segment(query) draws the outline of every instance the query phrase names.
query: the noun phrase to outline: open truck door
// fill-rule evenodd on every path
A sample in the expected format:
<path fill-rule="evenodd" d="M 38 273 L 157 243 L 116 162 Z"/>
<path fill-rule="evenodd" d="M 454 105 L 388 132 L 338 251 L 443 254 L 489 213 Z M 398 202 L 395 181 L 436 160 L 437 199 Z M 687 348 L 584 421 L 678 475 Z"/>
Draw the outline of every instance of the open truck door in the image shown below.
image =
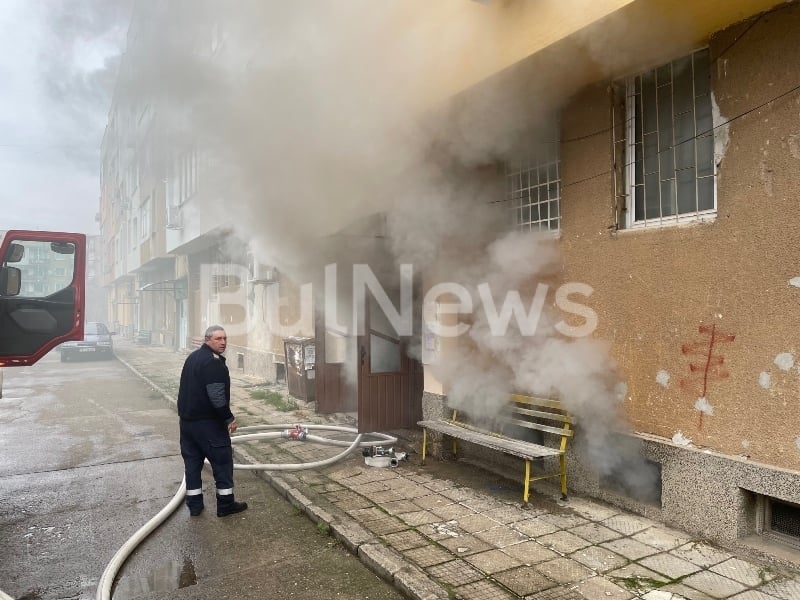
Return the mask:
<path fill-rule="evenodd" d="M 65 341 L 83 339 L 85 287 L 86 239 L 85 234 L 53 232 L 11 230 L 6 233 L 0 244 L 0 367 L 32 365 L 57 345 Z"/>

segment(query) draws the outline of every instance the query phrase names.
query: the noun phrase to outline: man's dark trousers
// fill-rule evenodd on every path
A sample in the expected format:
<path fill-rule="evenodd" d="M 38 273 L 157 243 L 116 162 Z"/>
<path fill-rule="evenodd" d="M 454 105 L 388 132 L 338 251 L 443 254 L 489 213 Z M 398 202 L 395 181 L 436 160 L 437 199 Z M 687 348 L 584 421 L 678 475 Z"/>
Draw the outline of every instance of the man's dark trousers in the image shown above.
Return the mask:
<path fill-rule="evenodd" d="M 233 455 L 230 437 L 225 423 L 215 419 L 185 420 L 180 419 L 180 441 L 181 453 L 185 462 L 186 489 L 190 492 L 186 498 L 186 504 L 191 509 L 203 509 L 203 494 L 192 493 L 202 489 L 201 475 L 204 461 L 207 457 L 211 464 L 216 486 L 218 507 L 233 503 Z"/>

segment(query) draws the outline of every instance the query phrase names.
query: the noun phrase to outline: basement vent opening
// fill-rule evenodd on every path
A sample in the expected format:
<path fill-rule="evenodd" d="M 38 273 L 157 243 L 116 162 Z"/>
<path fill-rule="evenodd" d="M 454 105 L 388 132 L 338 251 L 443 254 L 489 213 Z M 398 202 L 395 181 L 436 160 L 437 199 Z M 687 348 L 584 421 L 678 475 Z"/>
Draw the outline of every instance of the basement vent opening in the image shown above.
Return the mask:
<path fill-rule="evenodd" d="M 766 536 L 791 545 L 800 548 L 800 506 L 792 503 L 782 501 L 764 496 L 763 501 L 764 510 L 763 517 L 762 534 Z"/>
<path fill-rule="evenodd" d="M 639 502 L 661 508 L 662 503 L 662 469 L 661 464 L 646 459 L 643 463 L 633 461 L 629 464 L 620 464 L 611 472 L 601 477 L 600 482 L 601 488 L 612 493 L 628 497 Z"/>

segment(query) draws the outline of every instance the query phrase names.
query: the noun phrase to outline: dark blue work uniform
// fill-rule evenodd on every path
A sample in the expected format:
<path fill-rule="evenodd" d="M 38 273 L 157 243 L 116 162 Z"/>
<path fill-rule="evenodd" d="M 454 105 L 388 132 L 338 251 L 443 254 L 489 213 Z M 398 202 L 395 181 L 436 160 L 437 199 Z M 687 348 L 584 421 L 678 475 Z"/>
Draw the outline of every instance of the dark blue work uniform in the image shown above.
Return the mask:
<path fill-rule="evenodd" d="M 185 467 L 186 487 L 186 503 L 193 515 L 202 510 L 203 502 L 201 473 L 205 459 L 210 462 L 216 484 L 217 504 L 218 509 L 234 504 L 233 487 L 233 455 L 228 425 L 235 420 L 230 408 L 230 377 L 225 358 L 205 344 L 188 356 L 182 370 L 177 404 L 180 421 L 180 445 Z"/>

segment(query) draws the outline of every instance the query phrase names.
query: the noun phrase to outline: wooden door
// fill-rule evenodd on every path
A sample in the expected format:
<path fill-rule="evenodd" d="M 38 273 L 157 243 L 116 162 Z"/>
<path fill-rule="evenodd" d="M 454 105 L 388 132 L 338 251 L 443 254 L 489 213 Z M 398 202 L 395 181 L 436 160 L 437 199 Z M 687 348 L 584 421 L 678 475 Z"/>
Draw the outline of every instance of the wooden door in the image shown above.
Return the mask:
<path fill-rule="evenodd" d="M 364 329 L 358 337 L 358 428 L 360 432 L 374 432 L 413 427 L 422 417 L 421 403 L 423 388 L 423 372 L 421 363 L 408 355 L 409 338 L 400 335 L 374 299 L 369 294 L 364 303 Z"/>

